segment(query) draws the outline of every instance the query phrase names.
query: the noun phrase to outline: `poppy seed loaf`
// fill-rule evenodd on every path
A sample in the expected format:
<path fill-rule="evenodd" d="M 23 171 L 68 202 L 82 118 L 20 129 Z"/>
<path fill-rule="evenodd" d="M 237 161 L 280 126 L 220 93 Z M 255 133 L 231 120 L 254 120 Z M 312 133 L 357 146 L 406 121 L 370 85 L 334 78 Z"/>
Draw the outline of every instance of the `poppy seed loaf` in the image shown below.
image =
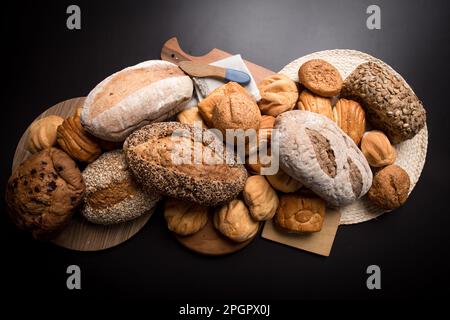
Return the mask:
<path fill-rule="evenodd" d="M 164 122 L 148 125 L 134 132 L 125 140 L 124 149 L 127 161 L 136 178 L 143 186 L 156 190 L 162 194 L 167 196 L 208 206 L 218 205 L 230 201 L 243 190 L 247 176 L 247 172 L 243 165 L 232 163 L 224 160 L 226 149 L 221 141 L 212 132 L 185 124 L 174 122 Z M 201 159 L 194 159 L 195 150 L 200 150 Z M 175 161 L 177 155 L 181 157 L 179 162 Z"/>

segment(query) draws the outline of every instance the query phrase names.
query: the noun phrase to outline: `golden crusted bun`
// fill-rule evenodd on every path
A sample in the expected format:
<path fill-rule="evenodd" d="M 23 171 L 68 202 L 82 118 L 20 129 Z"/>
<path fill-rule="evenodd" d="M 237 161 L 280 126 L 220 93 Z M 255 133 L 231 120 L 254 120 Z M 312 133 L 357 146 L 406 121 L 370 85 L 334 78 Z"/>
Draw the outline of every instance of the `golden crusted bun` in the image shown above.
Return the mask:
<path fill-rule="evenodd" d="M 286 76 L 281 74 L 275 74 L 265 78 L 259 83 L 258 88 L 261 95 L 261 99 L 258 104 L 262 114 L 270 115 L 275 117 L 279 114 L 293 109 L 298 98 L 298 90 L 295 82 L 290 79 Z"/>

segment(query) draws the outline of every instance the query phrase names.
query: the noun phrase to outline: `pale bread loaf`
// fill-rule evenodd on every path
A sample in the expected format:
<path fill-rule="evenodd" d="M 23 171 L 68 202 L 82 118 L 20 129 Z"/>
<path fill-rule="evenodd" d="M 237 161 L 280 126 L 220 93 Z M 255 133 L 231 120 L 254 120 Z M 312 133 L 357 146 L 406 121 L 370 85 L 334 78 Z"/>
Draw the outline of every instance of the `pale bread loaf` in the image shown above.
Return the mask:
<path fill-rule="evenodd" d="M 193 87 L 192 80 L 187 76 L 175 65 L 169 62 L 158 60 L 150 60 L 124 69 L 108 77 L 96 86 L 89 94 L 86 100 L 81 113 L 81 123 L 88 132 L 102 139 L 110 141 L 123 141 L 133 131 L 147 124 L 164 120 L 179 112 L 187 101 L 192 97 Z"/>
<path fill-rule="evenodd" d="M 372 183 L 372 173 L 367 161 L 352 139 L 333 121 L 323 115 L 307 111 L 296 110 L 285 112 L 277 117 L 274 128 L 279 130 L 280 154 L 280 166 L 289 175 L 300 182 L 333 206 L 339 206 L 350 203 L 366 194 Z"/>

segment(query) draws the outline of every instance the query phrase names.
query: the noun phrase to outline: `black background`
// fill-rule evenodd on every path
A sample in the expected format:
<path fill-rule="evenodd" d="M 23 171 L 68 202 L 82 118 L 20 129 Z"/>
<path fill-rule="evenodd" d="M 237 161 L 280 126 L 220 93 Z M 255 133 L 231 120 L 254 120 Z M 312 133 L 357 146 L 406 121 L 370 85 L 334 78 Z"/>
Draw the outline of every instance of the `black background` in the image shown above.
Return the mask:
<path fill-rule="evenodd" d="M 168 232 L 160 209 L 136 236 L 118 247 L 97 253 L 72 252 L 47 243 L 33 241 L 27 234 L 17 231 L 5 217 L 5 201 L 1 201 L 1 288 L 12 299 L 47 297 L 66 297 L 142 299 L 222 299 L 383 298 L 433 297 L 450 285 L 448 256 L 450 216 L 447 205 L 449 173 L 448 112 L 450 17 L 448 1 L 175 1 L 81 1 L 29 2 L 19 1 L 9 9 L 4 8 L 2 17 L 3 49 L 7 56 L 2 65 L 4 74 L 2 116 L 1 194 L 5 189 L 15 148 L 21 135 L 32 120 L 47 108 L 65 99 L 86 95 L 98 82 L 119 69 L 149 59 L 159 59 L 162 44 L 176 34 L 186 52 L 202 56 L 214 46 L 233 53 L 241 53 L 244 58 L 276 71 L 294 59 L 314 51 L 337 48 L 349 48 L 364 51 L 386 61 L 404 77 L 423 101 L 428 113 L 429 145 L 427 160 L 421 178 L 407 203 L 395 212 L 359 225 L 340 227 L 330 257 L 324 258 L 258 238 L 247 248 L 235 254 L 217 258 L 199 256 L 181 247 Z M 66 267 L 72 264 L 80 265 L 82 272 L 82 291 L 66 290 Z M 66 7 L 71 4 L 80 5 L 82 14 L 82 30 L 71 31 L 66 28 Z M 366 267 L 372 264 L 380 265 L 382 273 L 382 289 L 371 291 L 366 288 Z M 382 30 L 366 29 L 366 9 L 371 3 L 381 6 Z"/>

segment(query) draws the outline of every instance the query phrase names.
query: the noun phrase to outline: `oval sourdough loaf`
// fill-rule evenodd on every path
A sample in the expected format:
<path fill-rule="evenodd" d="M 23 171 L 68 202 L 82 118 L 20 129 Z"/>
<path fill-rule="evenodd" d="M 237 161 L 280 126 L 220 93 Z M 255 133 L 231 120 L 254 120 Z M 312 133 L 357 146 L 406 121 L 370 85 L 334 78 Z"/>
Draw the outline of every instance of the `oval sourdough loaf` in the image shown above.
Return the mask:
<path fill-rule="evenodd" d="M 279 129 L 280 139 L 280 163 L 282 168 L 286 173 L 302 183 L 333 206 L 340 206 L 351 202 L 367 193 L 372 183 L 372 172 L 364 156 L 352 140 L 333 121 L 322 115 L 306 111 L 294 110 L 282 114 L 276 118 L 275 129 Z"/>
<path fill-rule="evenodd" d="M 229 161 L 225 162 L 226 148 L 213 132 L 177 122 L 164 122 L 148 125 L 134 132 L 125 140 L 124 149 L 128 163 L 138 181 L 148 188 L 155 189 L 164 195 L 208 206 L 221 204 L 229 201 L 239 194 L 243 189 L 247 178 L 247 172 L 244 166 L 235 164 L 231 155 L 227 156 Z"/>
<path fill-rule="evenodd" d="M 183 102 L 187 101 L 192 97 L 193 87 L 192 80 L 187 76 L 174 64 L 159 60 L 151 60 L 124 69 L 110 76 L 97 85 L 89 94 L 85 102 L 81 115 L 81 122 L 88 132 L 100 138 L 110 141 L 122 141 L 133 131 L 149 123 L 162 121 L 179 112 L 183 106 Z"/>
<path fill-rule="evenodd" d="M 84 217 L 92 223 L 107 225 L 128 221 L 137 218 L 142 215 L 149 212 L 157 203 L 161 199 L 160 195 L 155 192 L 145 192 L 138 186 L 129 169 L 124 156 L 122 150 L 115 150 L 103 154 L 95 161 L 87 166 L 82 174 L 86 185 L 86 189 L 83 207 L 81 211 Z"/>
<path fill-rule="evenodd" d="M 367 112 L 369 121 L 375 128 L 383 131 L 394 144 L 404 141 L 413 137 L 424 127 L 426 119 L 426 113 L 422 103 L 404 81 L 387 68 L 375 62 L 367 62 L 360 65 L 346 78 L 341 92 L 341 96 L 360 102 Z"/>

